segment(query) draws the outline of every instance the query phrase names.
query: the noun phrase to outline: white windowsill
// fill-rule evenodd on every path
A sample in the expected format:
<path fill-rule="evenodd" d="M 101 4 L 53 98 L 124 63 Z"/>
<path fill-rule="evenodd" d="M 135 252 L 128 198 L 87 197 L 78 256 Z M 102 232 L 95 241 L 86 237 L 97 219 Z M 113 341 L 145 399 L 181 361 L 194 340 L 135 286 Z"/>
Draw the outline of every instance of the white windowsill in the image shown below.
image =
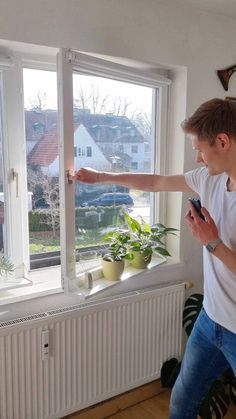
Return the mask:
<path fill-rule="evenodd" d="M 133 268 L 129 263 L 126 267 L 119 281 L 111 281 L 107 280 L 103 277 L 94 280 L 92 289 L 85 288 L 81 288 L 86 298 L 92 297 L 96 294 L 100 293 L 106 289 L 109 288 L 114 287 L 132 277 L 134 277 L 145 272 L 150 270 L 155 267 L 165 264 L 166 264 L 166 260 L 161 258 L 153 257 L 147 269 L 141 269 Z"/>
<path fill-rule="evenodd" d="M 36 298 L 64 292 L 61 286 L 61 266 L 53 266 L 46 268 L 38 269 L 30 273 L 30 278 L 32 281 L 31 285 L 13 289 L 4 290 L 0 290 L 0 305 L 8 304 Z M 167 261 L 154 257 L 153 258 L 147 269 L 136 269 L 129 265 L 125 269 L 120 281 L 109 281 L 103 278 L 104 277 L 94 280 L 92 289 L 85 288 L 81 288 L 85 298 L 86 299 L 92 298 L 98 294 L 102 294 L 103 291 L 109 288 L 115 287 L 132 278 L 134 279 L 149 272 L 158 267 L 158 271 L 179 267 L 182 263 L 171 258 Z"/>

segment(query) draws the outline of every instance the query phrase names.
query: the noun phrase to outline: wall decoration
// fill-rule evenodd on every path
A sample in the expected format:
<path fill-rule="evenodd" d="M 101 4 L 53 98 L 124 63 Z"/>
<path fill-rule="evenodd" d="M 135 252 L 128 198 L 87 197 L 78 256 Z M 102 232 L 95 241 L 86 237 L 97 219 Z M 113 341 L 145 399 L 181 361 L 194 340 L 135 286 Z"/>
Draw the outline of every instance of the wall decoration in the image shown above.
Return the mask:
<path fill-rule="evenodd" d="M 228 88 L 229 80 L 232 75 L 236 70 L 236 64 L 226 69 L 221 70 L 217 70 L 217 74 L 222 84 L 224 89 L 227 91 L 228 91 Z"/>

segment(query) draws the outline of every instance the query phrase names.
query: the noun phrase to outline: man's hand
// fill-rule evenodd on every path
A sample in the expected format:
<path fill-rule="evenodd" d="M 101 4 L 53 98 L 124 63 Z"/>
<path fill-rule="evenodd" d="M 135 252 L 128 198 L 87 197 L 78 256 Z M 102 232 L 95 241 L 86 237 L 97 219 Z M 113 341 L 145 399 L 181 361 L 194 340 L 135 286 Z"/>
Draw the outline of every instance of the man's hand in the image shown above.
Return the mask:
<path fill-rule="evenodd" d="M 99 182 L 99 172 L 96 170 L 89 168 L 80 168 L 75 174 L 75 180 L 83 183 L 92 184 Z"/>
<path fill-rule="evenodd" d="M 201 211 L 205 218 L 205 220 L 201 219 L 197 213 L 193 205 L 190 202 L 190 209 L 186 215 L 185 217 L 187 224 L 190 229 L 193 236 L 203 245 L 207 245 L 208 243 L 213 241 L 218 238 L 218 231 L 214 221 L 211 217 L 208 211 L 203 207 L 202 206 Z"/>

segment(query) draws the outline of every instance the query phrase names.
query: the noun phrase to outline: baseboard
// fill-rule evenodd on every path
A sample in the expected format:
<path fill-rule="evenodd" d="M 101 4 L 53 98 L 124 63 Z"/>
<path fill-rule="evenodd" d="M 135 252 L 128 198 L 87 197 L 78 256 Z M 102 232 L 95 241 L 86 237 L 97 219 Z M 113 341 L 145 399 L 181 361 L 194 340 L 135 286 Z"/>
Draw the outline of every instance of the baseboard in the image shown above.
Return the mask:
<path fill-rule="evenodd" d="M 122 394 L 106 401 L 100 403 L 91 407 L 70 415 L 65 417 L 64 419 L 103 419 L 115 414 L 122 410 L 155 396 L 160 393 L 167 390 L 162 388 L 160 380 L 156 380 L 152 382 Z"/>

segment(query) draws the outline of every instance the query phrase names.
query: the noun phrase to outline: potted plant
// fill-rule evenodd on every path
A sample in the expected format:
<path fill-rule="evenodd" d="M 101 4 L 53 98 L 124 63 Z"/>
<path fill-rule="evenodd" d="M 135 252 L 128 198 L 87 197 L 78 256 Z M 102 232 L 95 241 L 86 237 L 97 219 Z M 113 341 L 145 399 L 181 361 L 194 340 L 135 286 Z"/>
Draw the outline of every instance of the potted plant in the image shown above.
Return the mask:
<path fill-rule="evenodd" d="M 125 264 L 124 259 L 132 259 L 132 255 L 129 251 L 128 246 L 128 242 L 130 238 L 130 233 L 126 230 L 119 229 L 119 230 L 112 231 L 106 234 L 103 238 L 105 241 L 109 242 L 108 248 L 105 254 L 102 259 L 102 266 L 103 270 L 104 278 L 108 280 L 119 280 L 123 272 Z"/>
<path fill-rule="evenodd" d="M 8 279 L 8 275 L 13 273 L 14 270 L 14 266 L 5 255 L 1 252 L 0 253 L 0 279 L 3 280 Z"/>
<path fill-rule="evenodd" d="M 130 251 L 133 255 L 132 260 L 132 265 L 137 268 L 142 269 L 146 268 L 150 262 L 154 251 L 161 256 L 170 256 L 170 254 L 166 248 L 166 246 L 162 239 L 169 234 L 174 234 L 178 229 L 165 227 L 163 224 L 155 224 L 151 226 L 147 224 L 141 216 L 139 217 L 140 221 L 131 217 L 128 213 L 125 213 L 125 218 L 130 230 L 130 238 L 129 243 Z"/>

